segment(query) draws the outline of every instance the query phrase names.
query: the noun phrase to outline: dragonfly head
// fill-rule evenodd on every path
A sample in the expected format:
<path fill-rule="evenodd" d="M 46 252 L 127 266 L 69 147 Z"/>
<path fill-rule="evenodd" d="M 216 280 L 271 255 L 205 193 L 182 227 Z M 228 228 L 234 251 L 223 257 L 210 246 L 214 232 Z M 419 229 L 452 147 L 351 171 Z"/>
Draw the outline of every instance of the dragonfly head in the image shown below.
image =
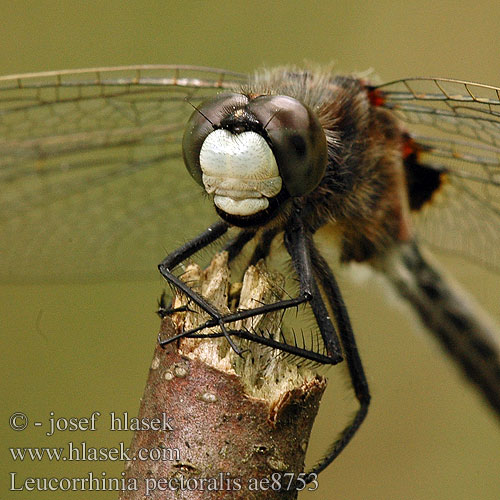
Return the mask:
<path fill-rule="evenodd" d="M 325 173 L 327 161 L 327 148 L 325 134 L 317 118 L 309 108 L 294 98 L 277 95 L 263 95 L 253 96 L 235 93 L 225 93 L 207 101 L 194 111 L 187 124 L 183 140 L 183 154 L 186 167 L 193 178 L 210 194 L 214 194 L 214 203 L 220 216 L 232 224 L 241 227 L 263 223 L 276 215 L 280 207 L 287 199 L 306 195 L 317 187 Z"/>

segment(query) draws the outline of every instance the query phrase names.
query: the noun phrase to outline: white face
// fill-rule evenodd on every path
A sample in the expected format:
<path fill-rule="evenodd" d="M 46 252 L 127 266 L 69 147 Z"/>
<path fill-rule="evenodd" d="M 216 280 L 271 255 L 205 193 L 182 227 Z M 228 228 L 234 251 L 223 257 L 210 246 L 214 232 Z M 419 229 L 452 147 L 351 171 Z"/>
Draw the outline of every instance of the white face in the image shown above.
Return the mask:
<path fill-rule="evenodd" d="M 209 134 L 203 143 L 200 153 L 200 165 L 203 174 L 202 178 L 205 189 L 209 194 L 214 194 L 214 202 L 217 207 L 228 214 L 240 216 L 252 215 L 266 209 L 269 205 L 268 199 L 277 195 L 281 191 L 282 181 L 273 152 L 263 137 L 255 132 L 249 131 L 238 134 L 234 134 L 227 130 L 217 129 Z"/>

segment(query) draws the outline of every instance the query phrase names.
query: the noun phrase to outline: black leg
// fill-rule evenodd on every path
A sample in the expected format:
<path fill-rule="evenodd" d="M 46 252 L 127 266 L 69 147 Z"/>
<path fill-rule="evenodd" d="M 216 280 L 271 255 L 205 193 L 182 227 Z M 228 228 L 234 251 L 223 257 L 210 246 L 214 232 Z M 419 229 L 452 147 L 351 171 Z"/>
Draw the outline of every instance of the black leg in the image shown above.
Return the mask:
<path fill-rule="evenodd" d="M 278 231 L 275 227 L 266 231 L 260 237 L 256 247 L 248 264 L 251 265 L 255 265 L 258 261 L 267 257 L 269 253 L 271 244 Z M 236 238 L 227 244 L 223 249 L 229 253 L 229 262 L 239 255 L 245 245 L 256 236 L 256 231 L 244 230 L 238 234 Z"/>
<path fill-rule="evenodd" d="M 172 308 L 171 303 L 167 307 L 166 300 L 166 293 L 167 292 L 163 291 L 158 302 L 158 308 L 156 314 L 162 319 L 168 316 L 178 312 L 185 312 L 190 310 L 188 306 L 182 306 L 178 308 Z"/>
<path fill-rule="evenodd" d="M 221 320 L 222 316 L 219 311 L 215 308 L 199 294 L 194 291 L 170 271 L 178 265 L 201 249 L 207 246 L 226 233 L 229 227 L 224 221 L 218 221 L 198 236 L 170 254 L 160 263 L 158 267 L 160 272 L 165 279 L 188 296 L 197 305 L 217 320 L 222 332 L 233 349 L 236 353 L 241 354 L 240 349 L 235 345 Z M 183 332 L 183 333 L 160 343 L 160 345 L 164 345 L 193 332 Z"/>
<path fill-rule="evenodd" d="M 297 229 L 290 231 L 288 248 L 291 255 L 300 280 L 300 292 L 298 297 L 279 301 L 248 310 L 242 310 L 225 316 L 207 301 L 171 272 L 172 268 L 202 248 L 213 242 L 227 231 L 228 226 L 222 222 L 215 224 L 196 238 L 166 257 L 159 266 L 160 271 L 167 281 L 173 285 L 187 296 L 204 311 L 211 316 L 209 320 L 195 328 L 160 342 L 162 346 L 184 337 L 196 338 L 217 337 L 220 334 L 199 334 L 203 329 L 219 326 L 233 349 L 237 354 L 241 352 L 230 338 L 233 335 L 284 351 L 291 354 L 324 364 L 335 364 L 342 361 L 341 349 L 334 328 L 313 277 L 310 259 L 307 252 L 307 247 L 303 228 L 298 215 L 296 221 L 291 227 Z M 297 307 L 306 302 L 310 302 L 323 338 L 326 352 L 325 354 L 290 344 L 284 338 L 282 342 L 263 334 L 242 330 L 229 330 L 226 325 L 230 323 L 274 311 Z M 268 249 L 275 232 L 270 230 L 264 247 Z M 242 243 L 247 236 L 236 237 L 235 248 L 243 247 Z"/>
<path fill-rule="evenodd" d="M 353 420 L 344 429 L 339 438 L 333 445 L 324 458 L 309 472 L 308 479 L 312 480 L 334 460 L 350 441 L 366 417 L 370 400 L 370 394 L 366 378 L 356 344 L 348 314 L 335 278 L 326 261 L 319 253 L 311 239 L 309 245 L 313 269 L 327 298 L 329 304 L 336 319 L 343 350 L 347 363 L 353 387 L 360 406 Z"/>
<path fill-rule="evenodd" d="M 285 245 L 292 259 L 293 264 L 300 281 L 300 294 L 307 297 L 314 315 L 328 355 L 339 362 L 343 359 L 338 338 L 335 329 L 318 288 L 313 274 L 309 249 L 309 242 L 313 243 L 311 236 L 306 234 L 299 215 L 291 217 L 289 226 L 285 232 Z"/>
<path fill-rule="evenodd" d="M 199 294 L 195 292 L 187 285 L 170 271 L 182 262 L 226 233 L 228 229 L 228 225 L 221 221 L 214 224 L 198 236 L 170 254 L 159 264 L 158 268 L 163 277 L 170 283 L 187 295 L 190 299 L 214 318 L 220 318 L 219 312 Z"/>
<path fill-rule="evenodd" d="M 213 317 L 201 325 L 159 342 L 162 346 L 184 337 L 191 338 L 205 338 L 220 337 L 222 334 L 197 334 L 202 330 L 216 326 L 220 326 L 224 335 L 228 340 L 231 346 L 237 353 L 241 352 L 230 339 L 230 335 L 253 341 L 279 350 L 323 364 L 336 364 L 342 360 L 342 355 L 335 353 L 341 350 L 331 353 L 327 351 L 327 355 L 325 355 L 267 337 L 244 330 L 228 330 L 225 325 L 237 321 L 278 310 L 283 310 L 295 307 L 310 300 L 310 296 L 299 295 L 299 297 L 280 301 L 251 309 L 238 311 L 224 316 L 207 301 L 169 271 L 164 270 L 163 276 L 190 298 L 202 309 Z"/>
<path fill-rule="evenodd" d="M 259 241 L 250 260 L 250 265 L 255 265 L 259 260 L 264 259 L 269 255 L 270 247 L 273 240 L 277 233 L 277 229 L 273 228 L 266 231 L 264 233 L 259 240 Z"/>
<path fill-rule="evenodd" d="M 281 350 L 323 363 L 336 364 L 343 359 L 337 334 L 316 284 L 312 269 L 307 242 L 310 237 L 306 235 L 303 225 L 300 219 L 300 213 L 295 213 L 291 218 L 285 234 L 285 245 L 291 257 L 300 282 L 300 291 L 298 297 L 269 304 L 249 310 L 241 311 L 223 317 L 224 322 L 228 323 L 254 316 L 297 306 L 309 301 L 322 337 L 326 351 L 326 355 L 320 356 L 315 352 L 299 348 L 248 332 L 231 330 L 231 334 L 267 345 L 271 345 Z M 264 248 L 269 249 L 270 244 L 276 233 L 274 230 L 269 230 Z"/>
<path fill-rule="evenodd" d="M 256 235 L 255 231 L 242 230 L 237 236 L 224 247 L 224 250 L 228 252 L 228 258 L 229 262 L 239 255 L 246 243 L 247 243 Z"/>
<path fill-rule="evenodd" d="M 204 248 L 226 233 L 229 227 L 224 221 L 218 221 L 206 229 L 206 230 L 196 237 L 169 254 L 158 266 L 161 274 L 163 270 L 170 271 L 180 263 L 187 259 L 203 248 Z"/>

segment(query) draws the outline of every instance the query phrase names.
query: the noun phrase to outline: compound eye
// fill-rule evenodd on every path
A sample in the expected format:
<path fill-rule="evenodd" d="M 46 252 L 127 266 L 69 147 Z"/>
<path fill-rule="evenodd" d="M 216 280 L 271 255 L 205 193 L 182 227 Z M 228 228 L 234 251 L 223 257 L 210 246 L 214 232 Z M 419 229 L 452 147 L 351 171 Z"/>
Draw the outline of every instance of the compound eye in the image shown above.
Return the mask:
<path fill-rule="evenodd" d="M 245 107 L 248 102 L 248 98 L 241 94 L 235 93 L 224 93 L 218 95 L 213 98 L 206 101 L 196 108 L 190 117 L 186 126 L 183 138 L 183 156 L 186 167 L 190 174 L 199 185 L 204 186 L 202 180 L 202 173 L 200 165 L 200 153 L 203 143 L 209 134 L 216 129 L 221 128 L 221 122 L 227 115 Z"/>
<path fill-rule="evenodd" d="M 248 103 L 247 109 L 254 114 L 262 125 L 269 138 L 286 189 L 291 196 L 302 196 L 316 188 L 325 174 L 327 162 L 327 146 L 325 134 L 317 117 L 309 108 L 299 101 L 290 96 L 259 96 Z"/>

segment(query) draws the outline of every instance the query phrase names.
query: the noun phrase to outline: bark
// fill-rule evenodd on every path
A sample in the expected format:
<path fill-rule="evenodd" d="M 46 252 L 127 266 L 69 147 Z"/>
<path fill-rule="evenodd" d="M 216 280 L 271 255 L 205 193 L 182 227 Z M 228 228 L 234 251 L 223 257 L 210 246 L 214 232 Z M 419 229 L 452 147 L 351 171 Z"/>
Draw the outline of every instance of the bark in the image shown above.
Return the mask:
<path fill-rule="evenodd" d="M 163 459 L 132 460 L 126 464 L 126 480 L 136 480 L 135 490 L 122 492 L 120 500 L 157 499 L 292 499 L 297 497 L 297 490 L 285 491 L 279 488 L 295 480 L 304 467 L 304 460 L 311 429 L 326 385 L 325 379 L 274 351 L 252 342 L 235 340 L 245 351 L 242 357 L 236 356 L 224 338 L 204 340 L 185 339 L 164 349 L 156 347 L 139 413 L 139 419 L 164 421 L 164 429 L 158 431 L 146 430 L 136 431 L 131 446 L 131 455 L 137 457 L 140 449 L 160 455 Z M 206 272 L 194 265 L 190 265 L 182 278 L 221 309 L 228 310 L 228 302 L 235 302 L 234 293 L 230 293 L 229 275 L 226 253 L 216 255 Z M 282 294 L 283 277 L 270 273 L 260 264 L 249 268 L 245 274 L 239 297 L 239 307 L 246 308 L 276 300 L 276 294 Z M 198 311 L 175 314 L 162 320 L 161 337 L 167 337 L 205 321 L 207 316 Z M 245 327 L 258 327 L 278 334 L 280 326 L 280 312 L 245 320 Z M 186 302 L 184 296 L 174 298 L 174 308 Z"/>

